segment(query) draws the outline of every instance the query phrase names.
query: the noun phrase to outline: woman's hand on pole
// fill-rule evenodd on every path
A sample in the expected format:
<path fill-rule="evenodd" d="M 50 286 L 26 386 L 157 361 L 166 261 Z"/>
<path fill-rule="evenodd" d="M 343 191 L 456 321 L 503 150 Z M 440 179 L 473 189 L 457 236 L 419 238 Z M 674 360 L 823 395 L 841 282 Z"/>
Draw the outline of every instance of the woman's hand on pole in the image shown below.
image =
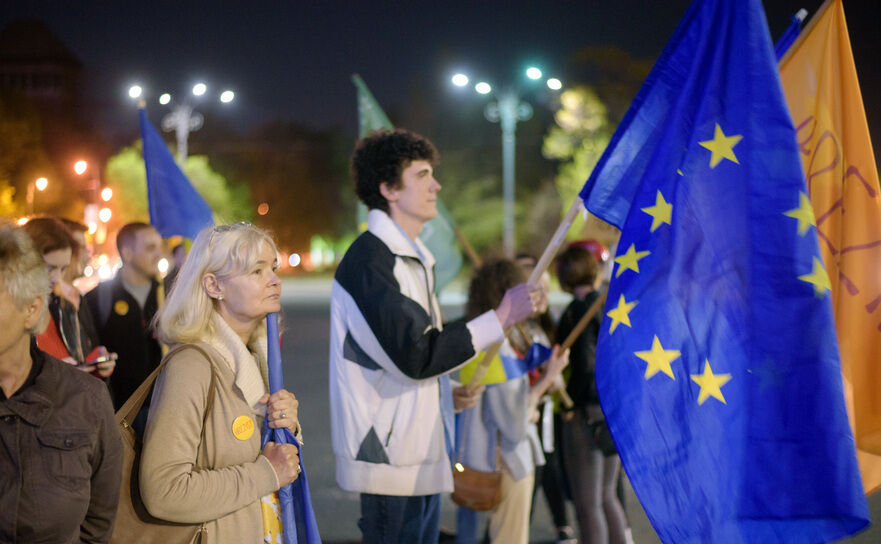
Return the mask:
<path fill-rule="evenodd" d="M 287 428 L 295 435 L 299 432 L 298 413 L 298 402 L 294 395 L 286 390 L 282 389 L 270 395 L 264 395 L 260 400 L 260 404 L 267 404 L 267 412 L 270 428 Z"/>
<path fill-rule="evenodd" d="M 280 486 L 283 487 L 295 481 L 298 477 L 300 472 L 299 463 L 299 459 L 297 447 L 291 444 L 280 444 L 273 442 L 267 442 L 262 453 L 270 462 L 277 476 Z"/>

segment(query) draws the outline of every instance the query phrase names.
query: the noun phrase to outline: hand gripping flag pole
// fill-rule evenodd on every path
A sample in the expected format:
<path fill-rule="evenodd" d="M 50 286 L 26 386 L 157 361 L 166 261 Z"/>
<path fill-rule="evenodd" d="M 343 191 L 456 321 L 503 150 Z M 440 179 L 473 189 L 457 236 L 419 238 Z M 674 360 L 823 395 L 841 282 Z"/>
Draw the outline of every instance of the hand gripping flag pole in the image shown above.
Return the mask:
<path fill-rule="evenodd" d="M 262 436 L 262 448 L 269 442 L 294 445 L 298 448 L 300 473 L 296 481 L 278 490 L 284 530 L 284 544 L 320 544 L 320 537 L 312 505 L 301 446 L 288 428 L 270 428 L 267 413 L 265 417 Z M 277 313 L 267 314 L 268 373 L 270 392 L 274 393 L 284 388 L 284 384 L 280 348 Z"/>
<path fill-rule="evenodd" d="M 576 197 L 567 213 L 555 232 L 552 238 L 529 277 L 528 283 L 532 285 L 537 284 L 543 273 L 548 267 L 559 249 L 577 214 L 582 208 L 582 201 L 580 197 Z M 472 391 L 482 383 L 489 369 L 491 363 L 498 353 L 501 346 L 500 342 L 491 346 L 485 353 L 467 386 Z M 568 398 L 568 402 L 564 401 L 567 406 L 572 402 Z M 510 331 L 505 330 L 505 337 Z"/>

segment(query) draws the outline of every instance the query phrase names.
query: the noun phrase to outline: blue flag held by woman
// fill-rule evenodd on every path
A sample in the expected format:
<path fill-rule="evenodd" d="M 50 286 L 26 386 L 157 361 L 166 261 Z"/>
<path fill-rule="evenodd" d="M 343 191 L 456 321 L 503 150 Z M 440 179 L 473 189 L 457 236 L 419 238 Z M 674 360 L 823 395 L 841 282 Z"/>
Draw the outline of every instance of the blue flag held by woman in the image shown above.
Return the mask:
<path fill-rule="evenodd" d="M 261 443 L 263 448 L 269 442 L 294 445 L 298 448 L 300 472 L 298 478 L 292 483 L 281 488 L 278 492 L 283 526 L 284 544 L 320 544 L 321 541 L 312 505 L 303 457 L 302 449 L 299 442 L 287 428 L 270 428 L 267 414 L 264 424 Z M 278 329 L 278 314 L 270 313 L 267 318 L 268 354 L 267 359 L 270 394 L 284 388 L 284 383 Z"/>

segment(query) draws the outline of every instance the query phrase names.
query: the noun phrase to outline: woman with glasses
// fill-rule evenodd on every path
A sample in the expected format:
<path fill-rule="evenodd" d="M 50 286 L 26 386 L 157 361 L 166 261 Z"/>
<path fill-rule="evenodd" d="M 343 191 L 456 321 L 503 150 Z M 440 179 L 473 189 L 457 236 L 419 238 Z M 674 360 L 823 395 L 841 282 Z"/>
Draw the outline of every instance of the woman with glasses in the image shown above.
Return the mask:
<path fill-rule="evenodd" d="M 268 395 L 266 314 L 280 311 L 281 282 L 277 274 L 277 249 L 269 234 L 251 224 L 242 223 L 205 229 L 199 234 L 164 304 L 153 321 L 160 340 L 172 348 L 155 384 L 144 440 L 140 468 L 141 497 L 150 514 L 168 521 L 203 525 L 209 543 L 262 542 L 267 530 L 277 534 L 277 490 L 297 479 L 300 465 L 295 445 L 269 443 L 260 450 L 261 427 L 266 413 L 271 427 L 285 427 L 298 435 L 297 401 L 292 394 L 284 390 Z"/>

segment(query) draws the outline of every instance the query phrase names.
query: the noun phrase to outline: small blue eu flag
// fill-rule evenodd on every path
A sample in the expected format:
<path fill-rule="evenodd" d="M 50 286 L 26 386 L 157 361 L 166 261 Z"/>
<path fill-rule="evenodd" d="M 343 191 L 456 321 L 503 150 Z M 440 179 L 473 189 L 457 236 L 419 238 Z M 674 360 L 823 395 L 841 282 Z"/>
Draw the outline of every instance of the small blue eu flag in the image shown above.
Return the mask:
<path fill-rule="evenodd" d="M 839 355 L 830 304 L 829 282 L 818 247 L 814 216 L 807 195 L 793 127 L 781 88 L 769 33 L 759 0 L 698 0 L 693 3 L 647 79 L 580 195 L 589 211 L 622 229 L 597 350 L 596 378 L 602 406 L 628 476 L 652 524 L 664 542 L 823 542 L 839 539 L 868 525 L 868 513 L 844 405 Z"/>
<path fill-rule="evenodd" d="M 164 238 L 179 235 L 193 240 L 201 229 L 214 223 L 212 210 L 201 196 L 193 187 L 176 163 L 162 138 L 147 118 L 145 109 L 141 108 L 139 114 L 147 181 L 148 205 L 151 223 Z"/>

